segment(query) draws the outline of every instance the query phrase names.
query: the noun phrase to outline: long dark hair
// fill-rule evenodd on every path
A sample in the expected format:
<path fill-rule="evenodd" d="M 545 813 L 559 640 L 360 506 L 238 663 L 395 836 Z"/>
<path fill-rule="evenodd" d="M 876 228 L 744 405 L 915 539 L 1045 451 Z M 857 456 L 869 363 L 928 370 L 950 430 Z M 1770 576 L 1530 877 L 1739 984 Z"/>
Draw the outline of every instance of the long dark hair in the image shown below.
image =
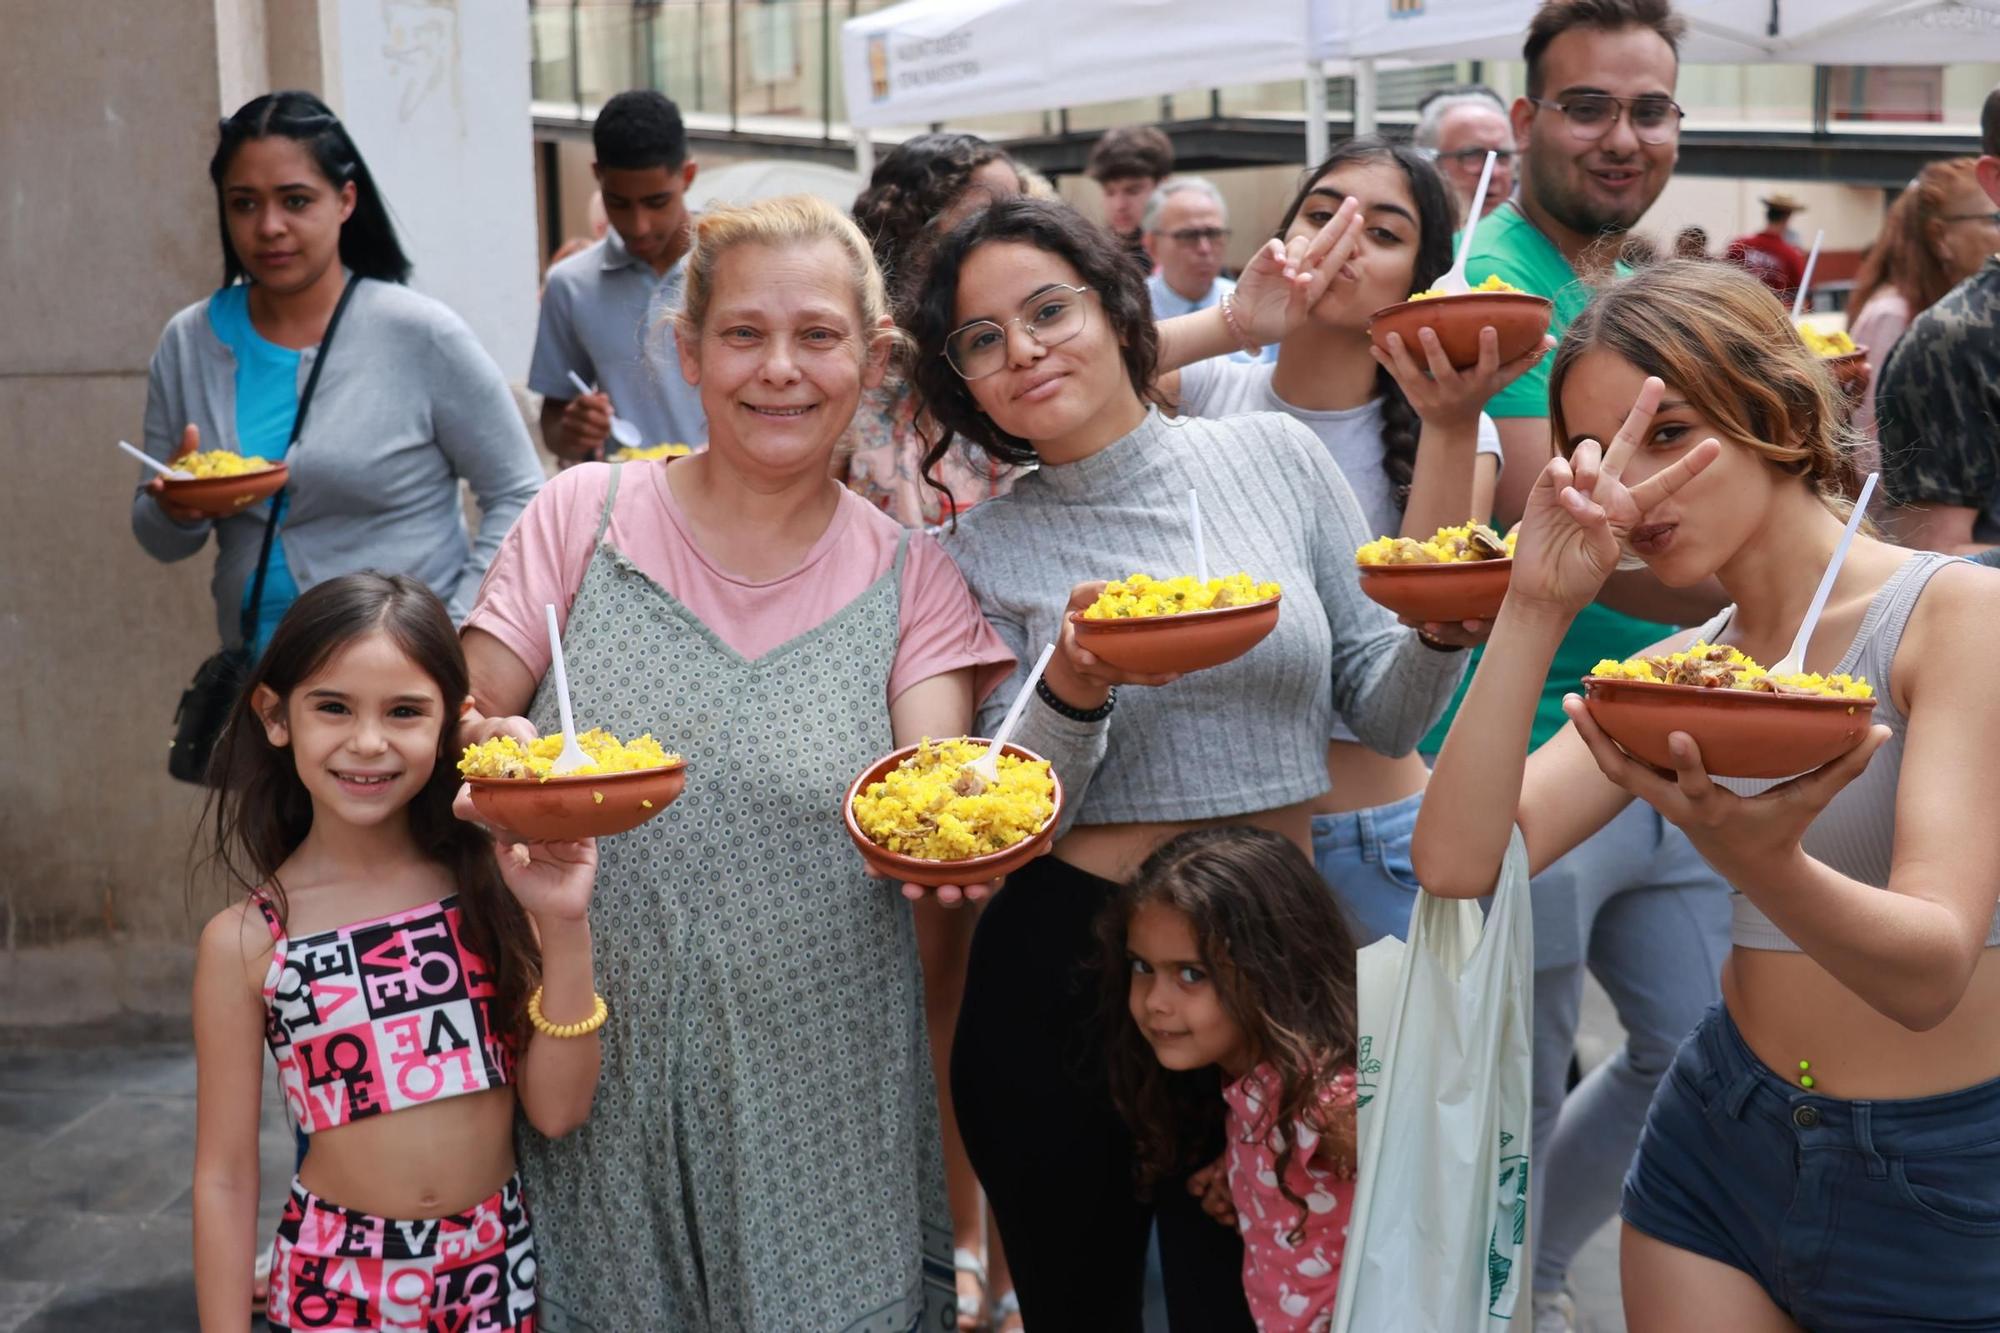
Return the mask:
<path fill-rule="evenodd" d="M 1164 1068 L 1129 1015 L 1128 923 L 1140 907 L 1156 903 L 1186 917 L 1222 1007 L 1248 1038 L 1253 1063 L 1272 1065 L 1280 1093 L 1252 1134 L 1260 1140 L 1273 1128 L 1317 1118 L 1320 1094 L 1356 1057 L 1355 947 L 1351 933 L 1323 880 L 1298 848 L 1277 833 L 1250 827 L 1218 827 L 1185 832 L 1155 851 L 1099 918 L 1103 976 L 1102 1000 L 1112 1095 L 1136 1138 L 1136 1183 L 1143 1193 L 1197 1165 L 1223 1116 L 1216 1069 L 1178 1073 Z M 1295 1150 L 1289 1131 L 1275 1163 L 1282 1194 L 1306 1216 L 1305 1203 L 1285 1181 Z"/>
<path fill-rule="evenodd" d="M 900 321 L 916 290 L 922 259 L 939 218 L 959 200 L 977 171 L 994 161 L 1012 162 L 1005 150 L 970 133 L 934 132 L 917 136 L 893 148 L 876 164 L 867 185 L 853 204 L 852 217 L 868 238 L 890 290 L 892 304 Z"/>
<path fill-rule="evenodd" d="M 1014 242 L 1032 246 L 1065 259 L 1097 295 L 1098 303 L 1118 340 L 1127 376 L 1142 400 L 1158 402 L 1153 384 L 1158 358 L 1158 335 L 1143 276 L 1114 238 L 1061 202 L 1025 197 L 1003 200 L 966 218 L 936 244 L 906 325 L 916 343 L 912 379 L 936 432 L 923 461 L 925 473 L 935 468 L 956 437 L 963 436 L 997 460 L 1016 466 L 1038 461 L 1032 443 L 1005 432 L 980 411 L 966 383 L 943 356 L 946 341 L 956 327 L 956 302 L 961 270 L 971 253 L 987 243 Z"/>
<path fill-rule="evenodd" d="M 220 124 L 220 138 L 208 168 L 216 194 L 226 287 L 248 277 L 230 238 L 223 188 L 225 175 L 237 151 L 249 140 L 277 136 L 293 139 L 307 148 L 320 172 L 336 191 L 351 181 L 357 189 L 354 209 L 341 228 L 338 254 L 343 265 L 357 275 L 399 283 L 407 281 L 411 266 L 401 247 L 382 196 L 346 129 L 326 104 L 310 92 L 292 90 L 267 93 L 251 100 Z"/>
<path fill-rule="evenodd" d="M 279 870 L 312 828 L 313 806 L 291 751 L 272 746 L 253 704 L 258 686 L 267 686 L 284 702 L 342 647 L 369 633 L 384 633 L 436 683 L 445 709 L 431 778 L 407 806 L 411 835 L 422 854 L 449 870 L 458 894 L 467 944 L 493 968 L 499 1012 L 516 1032 L 525 1021 L 526 999 L 539 973 L 538 950 L 526 915 L 500 877 L 491 840 L 475 826 L 453 816 L 452 803 L 460 782 L 453 752 L 457 706 L 470 692 L 469 671 L 448 611 L 426 585 L 406 576 L 364 572 L 333 578 L 302 593 L 285 615 L 252 673 L 217 744 L 211 773 L 215 789 L 203 818 L 211 833 L 210 858 L 241 890 L 270 898 L 282 921 L 288 908 Z"/>
<path fill-rule="evenodd" d="M 1371 135 L 1342 142 L 1320 163 L 1303 174 L 1294 197 L 1275 233 L 1282 241 L 1314 188 L 1330 172 L 1346 164 L 1392 162 L 1403 170 L 1416 208 L 1418 231 L 1410 291 L 1426 290 L 1452 266 L 1452 237 L 1457 221 L 1450 189 L 1432 163 L 1416 150 Z M 1375 385 L 1383 404 L 1383 462 L 1398 508 L 1406 507 L 1413 477 L 1422 422 L 1390 372 L 1378 366 Z"/>

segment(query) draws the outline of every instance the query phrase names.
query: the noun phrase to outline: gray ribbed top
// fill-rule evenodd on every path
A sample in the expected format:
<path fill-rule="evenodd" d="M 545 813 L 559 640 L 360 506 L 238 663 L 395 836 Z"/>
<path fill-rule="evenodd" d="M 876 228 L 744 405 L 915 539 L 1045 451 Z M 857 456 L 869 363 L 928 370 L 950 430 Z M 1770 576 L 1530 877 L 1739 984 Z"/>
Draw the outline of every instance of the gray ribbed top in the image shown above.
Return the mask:
<path fill-rule="evenodd" d="M 1908 722 L 1894 704 L 1890 678 L 1900 640 L 1923 589 L 1935 573 L 1958 558 L 1933 552 L 1916 552 L 1901 565 L 1872 599 L 1855 638 L 1833 673 L 1862 676 L 1874 686 L 1876 702 L 1873 721 L 1891 728 L 1892 735 L 1873 756 L 1867 768 L 1835 797 L 1808 828 L 1800 843 L 1806 853 L 1840 873 L 1880 889 L 1888 886 L 1893 855 L 1896 796 Z M 1800 950 L 1748 897 L 1733 891 L 1732 944 L 1743 948 L 1796 952 Z M 1742 796 L 1756 795 L 1776 785 L 1778 780 L 1715 778 L 1716 783 Z M 1725 641 L 1735 608 L 1730 607 L 1699 629 L 1698 636 L 1710 642 Z M 1986 944 L 2000 947 L 2000 913 L 1996 916 Z"/>
<path fill-rule="evenodd" d="M 1016 670 L 981 706 L 981 729 L 996 726 L 1045 643 L 1055 642 L 1073 585 L 1139 571 L 1163 578 L 1194 570 L 1186 495 L 1199 490 L 1209 572 L 1279 581 L 1284 599 L 1277 629 L 1245 657 L 1157 689 L 1123 688 L 1109 723 L 1073 724 L 1035 699 L 1023 714 L 1018 741 L 1053 760 L 1068 790 L 1069 818 L 1084 824 L 1181 821 L 1258 812 L 1310 799 L 1326 791 L 1325 742 L 1337 707 L 1367 745 L 1388 754 L 1408 753 L 1441 713 L 1463 670 L 1465 655 L 1433 652 L 1359 591 L 1354 549 L 1372 536 L 1341 473 L 1311 431 L 1287 417 L 1267 412 L 1217 420 L 1167 420 L 1153 410 L 1133 432 L 1078 463 L 1042 467 L 1018 480 L 1011 494 L 980 503 L 945 540 L 988 618 L 1019 660 Z"/>

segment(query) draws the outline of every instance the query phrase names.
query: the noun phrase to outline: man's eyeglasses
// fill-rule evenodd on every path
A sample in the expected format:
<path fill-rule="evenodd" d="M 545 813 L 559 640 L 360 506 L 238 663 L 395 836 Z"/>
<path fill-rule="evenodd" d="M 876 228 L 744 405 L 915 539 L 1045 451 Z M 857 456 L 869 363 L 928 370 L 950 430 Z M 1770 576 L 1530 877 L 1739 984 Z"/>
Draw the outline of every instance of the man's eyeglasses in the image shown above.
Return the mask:
<path fill-rule="evenodd" d="M 1438 163 L 1453 163 L 1466 168 L 1483 168 L 1485 158 L 1489 150 L 1485 148 L 1468 148 L 1449 152 L 1433 150 L 1430 155 Z M 1496 166 L 1511 166 L 1518 155 L 1517 150 L 1505 149 L 1493 149 Z"/>
<path fill-rule="evenodd" d="M 1990 211 L 1940 215 L 1939 220 L 1946 223 L 1952 223 L 1966 221 L 1981 221 L 2000 229 L 2000 210 Z"/>
<path fill-rule="evenodd" d="M 1188 228 L 1166 233 L 1167 237 L 1182 246 L 1193 247 L 1203 245 L 1224 245 L 1229 239 L 1232 233 L 1228 228 Z"/>
<path fill-rule="evenodd" d="M 1057 283 L 1031 296 L 1021 307 L 1021 313 L 1005 325 L 988 320 L 973 321 L 948 335 L 943 354 L 956 373 L 968 381 L 986 377 L 1003 369 L 1008 363 L 1007 326 L 1017 323 L 1038 346 L 1048 350 L 1073 338 L 1084 327 L 1086 310 L 1085 295 L 1091 288 Z"/>
<path fill-rule="evenodd" d="M 1655 96 L 1624 98 L 1598 93 L 1583 93 L 1561 100 L 1529 98 L 1534 105 L 1555 110 L 1566 118 L 1572 137 L 1589 143 L 1602 138 L 1617 122 L 1621 114 L 1628 116 L 1635 135 L 1643 144 L 1656 145 L 1671 142 L 1678 134 L 1685 110 L 1671 99 Z"/>

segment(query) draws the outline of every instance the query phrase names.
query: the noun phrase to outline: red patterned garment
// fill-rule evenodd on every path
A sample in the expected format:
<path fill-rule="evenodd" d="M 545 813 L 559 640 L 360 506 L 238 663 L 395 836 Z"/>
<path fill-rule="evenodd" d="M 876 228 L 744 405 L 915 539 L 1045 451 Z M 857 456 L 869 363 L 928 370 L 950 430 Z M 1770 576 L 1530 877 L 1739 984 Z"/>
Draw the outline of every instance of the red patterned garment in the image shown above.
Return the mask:
<path fill-rule="evenodd" d="M 464 943 L 462 914 L 454 896 L 415 909 L 291 939 L 269 900 L 255 899 L 276 941 L 263 989 L 267 1012 L 266 1039 L 276 1059 L 286 1101 L 301 1131 L 308 1134 L 379 1114 L 506 1085 L 512 1081 L 514 1055 L 506 1026 L 495 1021 L 496 992 L 489 965 Z"/>
<path fill-rule="evenodd" d="M 1321 1333 L 1331 1327 L 1355 1186 L 1352 1169 L 1337 1170 L 1314 1155 L 1322 1140 L 1321 1130 L 1303 1120 L 1289 1126 L 1272 1125 L 1272 1105 L 1279 1097 L 1279 1079 L 1272 1067 L 1263 1063 L 1224 1089 L 1227 1106 L 1227 1178 L 1244 1246 L 1243 1279 L 1247 1301 L 1259 1333 Z M 1356 1101 L 1356 1076 L 1347 1068 L 1319 1093 L 1322 1112 L 1351 1117 Z M 1285 1172 L 1285 1185 L 1304 1203 L 1303 1210 L 1280 1190 L 1276 1161 L 1289 1133 L 1295 1150 Z"/>

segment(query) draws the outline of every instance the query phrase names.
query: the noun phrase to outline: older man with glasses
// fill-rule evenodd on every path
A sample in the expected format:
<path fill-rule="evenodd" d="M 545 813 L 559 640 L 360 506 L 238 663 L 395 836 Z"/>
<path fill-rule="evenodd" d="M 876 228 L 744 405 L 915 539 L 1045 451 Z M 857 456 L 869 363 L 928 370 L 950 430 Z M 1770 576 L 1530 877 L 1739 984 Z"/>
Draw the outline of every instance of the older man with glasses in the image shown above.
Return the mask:
<path fill-rule="evenodd" d="M 1495 164 L 1480 216 L 1489 215 L 1513 194 L 1518 147 L 1505 104 L 1491 88 L 1476 84 L 1451 86 L 1428 95 L 1419 105 L 1413 143 L 1429 152 L 1454 194 L 1461 223 L 1466 220 L 1489 150 L 1495 154 Z"/>
<path fill-rule="evenodd" d="M 1200 177 L 1181 175 L 1156 187 L 1146 204 L 1141 223 L 1142 243 L 1155 268 L 1146 283 L 1156 320 L 1211 308 L 1236 285 L 1220 274 L 1230 236 L 1225 202 L 1214 184 Z M 1231 359 L 1250 361 L 1275 359 L 1276 346 L 1268 346 L 1256 355 L 1234 352 Z"/>

